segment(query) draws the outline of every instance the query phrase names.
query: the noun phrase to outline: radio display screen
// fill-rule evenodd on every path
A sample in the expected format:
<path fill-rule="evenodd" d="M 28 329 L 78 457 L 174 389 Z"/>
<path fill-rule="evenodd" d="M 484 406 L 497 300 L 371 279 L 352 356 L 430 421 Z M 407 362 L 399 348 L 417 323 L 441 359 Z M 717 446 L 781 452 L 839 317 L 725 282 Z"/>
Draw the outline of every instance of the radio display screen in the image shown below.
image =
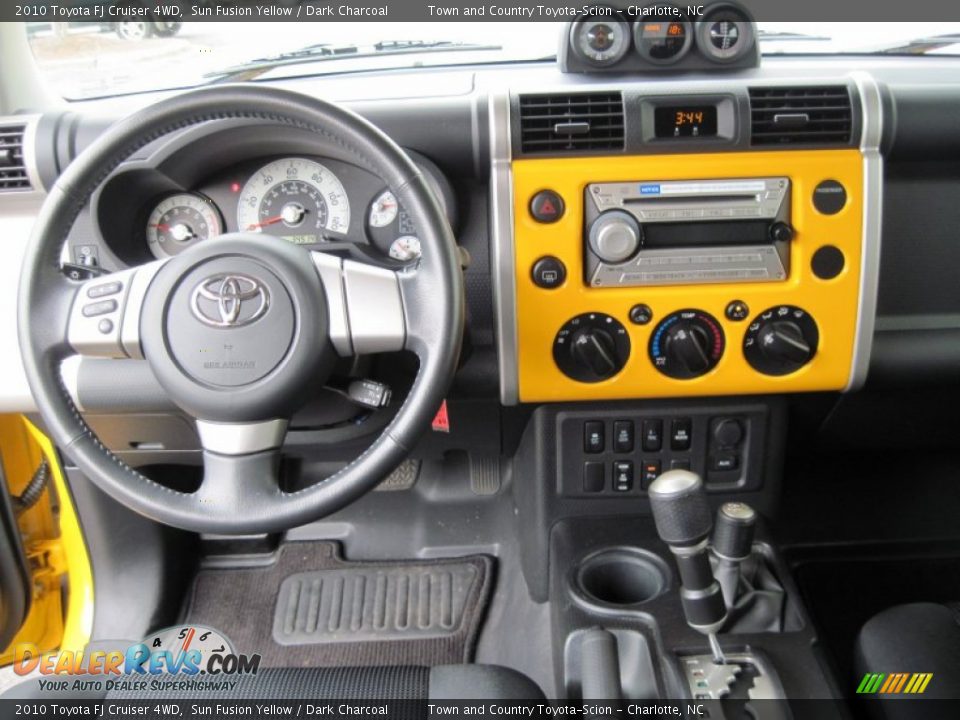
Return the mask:
<path fill-rule="evenodd" d="M 654 108 L 655 137 L 663 139 L 676 138 L 713 137 L 717 136 L 718 116 L 717 105 L 700 105 L 698 106 L 663 106 Z"/>

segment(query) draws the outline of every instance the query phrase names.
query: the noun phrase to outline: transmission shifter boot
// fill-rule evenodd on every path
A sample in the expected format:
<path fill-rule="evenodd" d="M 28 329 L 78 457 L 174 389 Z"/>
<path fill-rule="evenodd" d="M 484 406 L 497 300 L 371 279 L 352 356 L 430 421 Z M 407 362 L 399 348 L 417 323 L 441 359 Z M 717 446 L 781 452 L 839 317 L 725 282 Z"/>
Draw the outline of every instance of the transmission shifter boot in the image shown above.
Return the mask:
<path fill-rule="evenodd" d="M 723 629 L 724 633 L 779 633 L 785 630 L 786 591 L 764 557 L 756 553 L 740 564 L 739 573 L 740 577 L 735 601 L 728 606 L 728 619 Z M 724 571 L 724 566 L 714 560 L 715 572 L 720 573 Z"/>

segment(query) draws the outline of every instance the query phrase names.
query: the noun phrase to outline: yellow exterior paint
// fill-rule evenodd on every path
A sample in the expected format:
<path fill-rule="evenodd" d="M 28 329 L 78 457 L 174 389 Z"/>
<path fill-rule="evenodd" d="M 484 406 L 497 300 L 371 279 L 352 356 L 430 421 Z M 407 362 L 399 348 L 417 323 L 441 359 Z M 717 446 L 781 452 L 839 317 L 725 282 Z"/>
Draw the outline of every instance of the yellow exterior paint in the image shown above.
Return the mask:
<path fill-rule="evenodd" d="M 93 582 L 86 546 L 56 452 L 46 436 L 22 416 L 0 415 L 0 446 L 8 482 L 12 492 L 19 495 L 45 456 L 51 468 L 52 482 L 36 505 L 20 516 L 19 523 L 32 572 L 34 591 L 30 612 L 23 626 L 9 647 L 0 651 L 0 667 L 12 661 L 14 648 L 20 643 L 33 643 L 43 653 L 61 650 L 81 651 L 89 640 L 93 615 Z"/>
<path fill-rule="evenodd" d="M 846 386 L 851 371 L 861 272 L 862 213 L 862 158 L 858 150 L 840 150 L 521 160 L 513 162 L 519 396 L 522 402 L 564 401 L 839 390 Z M 624 288 L 590 288 L 584 282 L 583 245 L 583 197 L 588 183 L 741 178 L 787 176 L 792 184 L 792 223 L 797 233 L 790 247 L 790 277 L 782 282 Z M 735 299 L 747 302 L 751 318 L 778 304 L 794 304 L 813 314 L 820 331 L 819 349 L 813 360 L 801 370 L 784 377 L 765 376 L 752 369 L 742 355 L 742 341 L 749 322 L 730 322 L 723 316 L 726 305 Z M 631 356 L 625 368 L 613 378 L 594 384 L 576 382 L 561 373 L 552 359 L 554 335 L 568 319 L 585 312 L 603 312 L 618 318 L 630 332 Z M 719 364 L 706 375 L 692 380 L 676 380 L 659 373 L 650 362 L 647 350 L 650 337 L 659 322 L 673 311 L 701 308 L 719 320 L 726 336 L 726 350 Z M 836 179 L 846 187 L 849 199 L 840 214 L 822 216 L 811 204 L 814 187 L 825 179 Z M 528 213 L 531 196 L 546 187 L 560 193 L 567 207 L 564 216 L 554 224 L 538 224 Z M 846 257 L 846 266 L 838 277 L 826 282 L 815 277 L 810 268 L 812 253 L 823 244 L 837 245 Z M 531 280 L 531 269 L 537 258 L 553 254 L 565 263 L 568 277 L 562 286 L 552 291 L 539 288 Z M 638 303 L 650 305 L 655 320 L 646 326 L 635 326 L 628 321 L 629 308 Z"/>

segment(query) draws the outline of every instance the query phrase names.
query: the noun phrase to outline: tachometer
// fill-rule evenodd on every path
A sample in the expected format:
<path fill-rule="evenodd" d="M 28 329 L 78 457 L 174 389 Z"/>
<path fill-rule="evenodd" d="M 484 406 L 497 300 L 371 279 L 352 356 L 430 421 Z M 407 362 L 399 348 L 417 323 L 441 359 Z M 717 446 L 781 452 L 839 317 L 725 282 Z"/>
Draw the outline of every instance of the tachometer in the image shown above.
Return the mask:
<path fill-rule="evenodd" d="M 347 233 L 350 222 L 349 199 L 339 178 L 321 163 L 302 158 L 284 158 L 270 163 L 259 169 L 247 182 L 240 194 L 238 209 L 238 226 L 241 231 L 265 232 L 282 238 L 296 244 L 310 244 L 324 241 L 328 232 Z"/>
<path fill-rule="evenodd" d="M 163 259 L 177 254 L 196 242 L 219 235 L 222 231 L 222 224 L 218 211 L 211 201 L 199 194 L 181 193 L 164 198 L 152 211 L 147 222 L 146 235 L 149 248 L 155 257 Z"/>

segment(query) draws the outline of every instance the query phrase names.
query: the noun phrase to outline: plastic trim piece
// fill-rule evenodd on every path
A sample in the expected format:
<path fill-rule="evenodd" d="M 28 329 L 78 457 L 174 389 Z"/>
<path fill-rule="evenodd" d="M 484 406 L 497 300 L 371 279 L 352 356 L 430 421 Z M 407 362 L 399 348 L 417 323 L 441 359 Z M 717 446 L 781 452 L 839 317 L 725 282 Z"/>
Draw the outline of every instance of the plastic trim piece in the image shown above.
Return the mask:
<path fill-rule="evenodd" d="M 844 391 L 849 392 L 861 388 L 866 380 L 872 352 L 877 310 L 882 234 L 883 174 L 883 159 L 880 149 L 883 138 L 883 98 L 878 84 L 870 74 L 863 72 L 853 73 L 862 107 L 862 137 L 860 147 L 863 158 L 863 211 L 860 283 L 856 331 L 849 381 Z"/>
<path fill-rule="evenodd" d="M 518 349 L 516 308 L 513 199 L 511 163 L 511 134 L 510 97 L 505 93 L 491 93 L 489 103 L 491 158 L 490 197 L 490 218 L 492 266 L 492 280 L 501 403 L 506 406 L 517 405 L 519 398 Z"/>
<path fill-rule="evenodd" d="M 282 445 L 288 423 L 286 419 L 274 419 L 268 421 L 252 423 L 225 423 L 197 420 L 196 425 L 203 448 L 207 451 L 230 456 L 251 454 L 278 448 Z"/>

